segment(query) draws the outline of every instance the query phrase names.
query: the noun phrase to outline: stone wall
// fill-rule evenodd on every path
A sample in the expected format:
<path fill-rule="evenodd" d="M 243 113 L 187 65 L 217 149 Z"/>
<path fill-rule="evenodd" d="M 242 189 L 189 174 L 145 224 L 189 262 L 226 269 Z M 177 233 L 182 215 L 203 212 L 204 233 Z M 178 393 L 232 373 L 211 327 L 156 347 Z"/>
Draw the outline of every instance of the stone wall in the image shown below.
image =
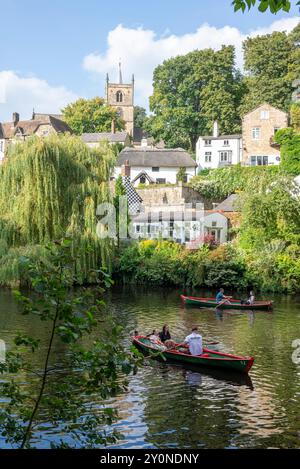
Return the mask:
<path fill-rule="evenodd" d="M 167 187 L 156 185 L 149 188 L 141 189 L 137 189 L 138 193 L 143 200 L 143 206 L 147 207 L 160 206 L 182 206 L 185 204 L 190 204 L 203 203 L 206 210 L 209 210 L 213 208 L 212 203 L 206 199 L 193 189 L 190 187 L 179 184 L 179 185 Z"/>

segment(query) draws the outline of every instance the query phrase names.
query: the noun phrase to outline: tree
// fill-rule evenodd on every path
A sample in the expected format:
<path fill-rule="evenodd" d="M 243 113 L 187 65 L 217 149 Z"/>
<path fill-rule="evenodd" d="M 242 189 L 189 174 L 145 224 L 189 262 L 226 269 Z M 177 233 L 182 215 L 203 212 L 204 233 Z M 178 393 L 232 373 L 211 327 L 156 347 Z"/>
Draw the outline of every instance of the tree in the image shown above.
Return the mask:
<path fill-rule="evenodd" d="M 157 141 L 163 139 L 169 147 L 182 147 L 194 150 L 199 135 L 211 134 L 214 120 L 218 120 L 221 131 L 228 133 L 240 131 L 240 124 L 237 109 L 239 105 L 243 91 L 240 74 L 235 67 L 235 52 L 232 46 L 227 47 L 223 46 L 220 51 L 215 52 L 211 49 L 199 50 L 167 60 L 154 70 L 154 92 L 150 99 L 150 110 L 155 114 L 149 118 L 146 126 L 147 130 Z"/>
<path fill-rule="evenodd" d="M 296 176 L 300 175 L 300 134 L 295 132 L 291 127 L 286 129 L 281 129 L 276 132 L 275 139 L 277 143 L 281 145 L 281 165 L 284 170 L 288 173 Z M 299 105 L 298 110 L 299 112 Z M 299 114 L 298 117 L 299 120 Z"/>
<path fill-rule="evenodd" d="M 97 268 L 100 264 L 109 267 L 111 261 L 113 245 L 112 239 L 98 239 L 97 232 L 96 210 L 99 203 L 111 201 L 109 182 L 115 159 L 111 146 L 105 142 L 93 149 L 88 148 L 79 137 L 54 135 L 47 138 L 36 137 L 10 147 L 7 162 L 0 167 L 0 240 L 6 244 L 8 251 L 1 255 L 0 270 L 0 283 L 22 280 L 22 273 L 13 254 L 18 258 L 30 246 L 43 246 L 49 242 L 58 239 L 67 233 L 72 235 L 74 248 L 80 250 L 81 258 L 77 260 L 77 272 L 82 274 L 82 279 L 87 280 L 87 266 Z M 94 248 L 92 256 L 88 249 L 80 249 L 92 244 Z"/>
<path fill-rule="evenodd" d="M 296 47 L 291 37 L 284 32 L 275 32 L 271 34 L 247 39 L 243 42 L 244 56 L 244 66 L 246 74 L 244 82 L 247 92 L 245 93 L 241 108 L 242 115 L 264 102 L 266 102 L 282 110 L 288 111 L 292 97 L 293 89 L 292 83 L 294 78 L 295 70 L 292 72 L 294 58 L 293 57 Z"/>
<path fill-rule="evenodd" d="M 135 364 L 134 356 L 125 350 L 120 343 L 121 329 L 113 324 L 104 331 L 103 339 L 97 339 L 88 346 L 84 345 L 95 327 L 99 336 L 99 323 L 97 316 L 103 307 L 102 295 L 112 282 L 105 272 L 97 271 L 93 272 L 99 283 L 96 290 L 81 289 L 71 292 L 72 285 L 76 282 L 74 266 L 76 260 L 72 253 L 72 241 L 66 238 L 48 246 L 49 254 L 48 263 L 41 259 L 32 265 L 29 259 L 21 259 L 25 264 L 32 281 L 34 293 L 30 298 L 16 292 L 23 314 L 37 318 L 47 325 L 48 337 L 45 353 L 39 342 L 38 338 L 18 335 L 15 340 L 16 349 L 8 353 L 6 362 L 0 364 L 0 373 L 5 374 L 1 380 L 1 394 L 6 400 L 6 404 L 1 406 L 0 415 L 1 434 L 5 437 L 6 442 L 21 449 L 32 448 L 32 440 L 44 441 L 43 425 L 49 422 L 60 428 L 61 443 L 50 446 L 65 448 L 70 446 L 70 442 L 79 442 L 82 446 L 92 448 L 116 440 L 116 433 L 101 430 L 102 426 L 111 424 L 116 414 L 114 410 L 103 406 L 103 401 L 121 391 L 125 383 L 124 375 L 129 374 Z M 35 361 L 28 362 L 28 351 L 43 356 L 42 370 L 35 366 Z M 61 349 L 65 350 L 65 354 L 57 359 L 54 352 L 54 344 L 60 344 Z M 25 376 L 31 376 L 31 386 L 26 385 L 23 378 L 17 381 L 16 376 Z M 88 396 L 99 396 L 97 405 L 89 401 Z"/>
<path fill-rule="evenodd" d="M 232 2 L 235 11 L 241 10 L 244 12 L 247 7 L 249 11 L 253 7 L 258 4 L 258 10 L 263 13 L 269 9 L 274 15 L 281 10 L 289 13 L 291 5 L 291 0 L 233 0 Z M 295 5 L 299 5 L 300 1 L 295 1 Z"/>
<path fill-rule="evenodd" d="M 83 99 L 79 99 L 75 102 L 68 105 L 62 110 L 64 119 L 76 135 L 82 135 L 82 133 L 109 132 L 111 131 L 112 120 L 115 121 L 116 130 L 123 130 L 125 125 L 123 120 L 120 117 L 117 111 L 111 107 L 106 105 L 104 99 L 96 97 L 89 100 Z"/>
<path fill-rule="evenodd" d="M 134 109 L 134 125 L 135 127 L 143 129 L 146 121 L 147 120 L 146 109 L 142 107 L 138 106 L 135 106 Z"/>

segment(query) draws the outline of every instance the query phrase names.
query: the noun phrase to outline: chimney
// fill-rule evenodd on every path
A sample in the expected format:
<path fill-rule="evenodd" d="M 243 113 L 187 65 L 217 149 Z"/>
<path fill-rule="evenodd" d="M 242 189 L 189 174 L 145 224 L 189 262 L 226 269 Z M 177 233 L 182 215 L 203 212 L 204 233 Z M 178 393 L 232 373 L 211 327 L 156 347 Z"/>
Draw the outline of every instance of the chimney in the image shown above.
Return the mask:
<path fill-rule="evenodd" d="M 126 164 L 122 166 L 121 170 L 121 174 L 123 177 L 126 176 L 130 177 L 131 175 L 131 169 L 129 164 L 129 160 L 126 160 L 125 163 Z"/>
<path fill-rule="evenodd" d="M 114 134 L 116 133 L 116 126 L 115 119 L 112 119 L 111 128 L 111 133 Z"/>
<path fill-rule="evenodd" d="M 12 117 L 14 128 L 17 125 L 20 119 L 20 117 L 18 113 L 16 112 L 14 112 Z"/>
<path fill-rule="evenodd" d="M 219 137 L 219 128 L 218 123 L 216 120 L 213 125 L 213 137 Z"/>

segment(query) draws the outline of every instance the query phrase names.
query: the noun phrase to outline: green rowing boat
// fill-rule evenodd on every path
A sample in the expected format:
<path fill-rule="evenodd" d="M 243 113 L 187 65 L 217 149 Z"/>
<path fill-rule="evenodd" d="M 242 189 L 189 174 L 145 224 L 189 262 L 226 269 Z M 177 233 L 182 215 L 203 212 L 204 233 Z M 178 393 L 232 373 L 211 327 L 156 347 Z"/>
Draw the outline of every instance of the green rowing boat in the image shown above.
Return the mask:
<path fill-rule="evenodd" d="M 191 364 L 195 366 L 204 367 L 222 368 L 239 372 L 248 373 L 252 366 L 254 361 L 254 357 L 242 357 L 210 350 L 205 348 L 202 355 L 196 356 L 190 355 L 186 348 L 178 346 L 173 349 L 168 349 L 152 342 L 150 339 L 144 336 L 135 336 L 132 340 L 133 344 L 143 351 L 145 354 L 149 355 L 153 354 L 155 358 L 163 358 L 167 360 L 171 360 Z"/>
<path fill-rule="evenodd" d="M 272 301 L 257 301 L 252 305 L 248 305 L 242 304 L 241 300 L 230 299 L 230 304 L 224 304 L 220 305 L 216 302 L 215 298 L 205 298 L 193 297 L 181 295 L 181 299 L 185 305 L 190 306 L 201 308 L 206 308 L 238 310 L 247 310 L 245 311 L 259 310 L 263 311 L 272 309 L 273 305 Z"/>

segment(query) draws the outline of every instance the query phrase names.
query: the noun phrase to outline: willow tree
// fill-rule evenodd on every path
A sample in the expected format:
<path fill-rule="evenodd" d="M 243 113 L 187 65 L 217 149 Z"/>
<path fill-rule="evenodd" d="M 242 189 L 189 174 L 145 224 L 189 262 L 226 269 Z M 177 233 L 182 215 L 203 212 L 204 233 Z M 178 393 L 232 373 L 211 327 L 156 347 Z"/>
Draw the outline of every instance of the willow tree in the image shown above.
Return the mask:
<path fill-rule="evenodd" d="M 67 233 L 72 237 L 74 250 L 80 251 L 77 268 L 84 281 L 88 271 L 103 266 L 109 267 L 113 244 L 111 240 L 100 240 L 96 233 L 96 208 L 101 202 L 110 201 L 109 179 L 116 158 L 109 145 L 105 143 L 94 149 L 90 149 L 76 136 L 52 136 L 48 138 L 32 138 L 24 142 L 11 146 L 6 160 L 0 169 L 0 239 L 2 258 L 0 272 L 0 283 L 6 283 L 1 268 L 5 270 L 5 261 L 12 263 L 12 250 L 19 254 L 24 249 L 39 249 L 50 241 L 60 238 Z"/>

